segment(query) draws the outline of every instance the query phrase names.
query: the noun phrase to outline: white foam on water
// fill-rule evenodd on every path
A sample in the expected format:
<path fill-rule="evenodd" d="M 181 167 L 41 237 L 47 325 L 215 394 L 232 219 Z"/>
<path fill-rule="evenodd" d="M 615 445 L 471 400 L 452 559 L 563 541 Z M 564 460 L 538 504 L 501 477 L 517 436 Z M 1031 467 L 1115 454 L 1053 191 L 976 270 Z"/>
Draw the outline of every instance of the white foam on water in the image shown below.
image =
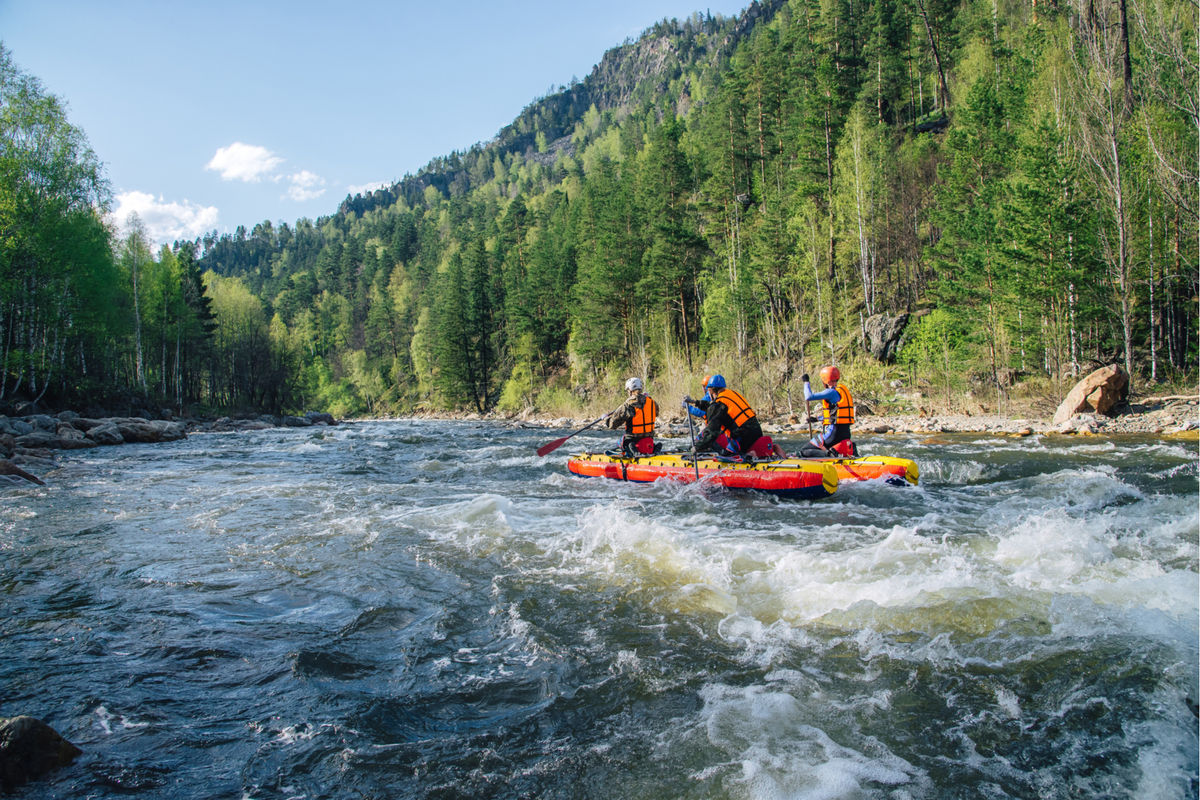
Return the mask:
<path fill-rule="evenodd" d="M 974 460 L 942 460 L 935 458 L 927 458 L 919 461 L 921 483 L 959 485 L 979 482 L 1000 474 L 996 468 L 983 462 Z"/>
<path fill-rule="evenodd" d="M 1014 692 L 1004 687 L 997 686 L 994 690 L 997 704 L 1007 717 L 1013 720 L 1021 720 L 1021 706 L 1019 698 Z"/>
<path fill-rule="evenodd" d="M 614 665 L 614 668 L 617 673 L 626 675 L 637 674 L 641 672 L 643 668 L 642 662 L 635 651 L 631 650 L 622 650 L 618 652 Z"/>
<path fill-rule="evenodd" d="M 512 500 L 499 494 L 486 493 L 470 497 L 465 500 L 405 510 L 401 515 L 402 520 L 435 541 L 451 544 L 477 554 L 492 552 L 510 538 L 513 528 L 508 519 L 513 510 Z"/>
<path fill-rule="evenodd" d="M 694 780 L 720 780 L 724 789 L 734 796 L 743 796 L 757 800 L 831 800 L 862 796 L 866 793 L 910 789 L 920 792 L 927 788 L 927 779 L 913 765 L 891 752 L 873 737 L 849 744 L 841 743 L 821 727 L 822 720 L 814 718 L 812 702 L 799 700 L 781 684 L 735 687 L 722 684 L 706 684 L 699 693 L 703 704 L 697 724 L 708 744 L 724 756 L 724 761 L 694 774 Z"/>
<path fill-rule="evenodd" d="M 1088 442 L 1088 440 L 1080 440 L 1087 443 L 1081 444 L 1077 444 L 1067 447 L 1071 452 L 1090 455 L 1111 453 L 1117 451 L 1117 445 L 1114 441 L 1107 439 L 1103 439 L 1095 442 Z"/>
<path fill-rule="evenodd" d="M 855 629 L 901 614 L 896 626 L 910 626 L 921 609 L 942 607 L 999 593 L 991 577 L 980 573 L 981 562 L 970 544 L 928 535 L 926 526 L 938 527 L 937 514 L 923 519 L 914 530 L 900 525 L 890 529 L 848 528 L 841 540 L 827 538 L 823 529 L 796 536 L 810 541 L 804 545 L 725 529 L 702 515 L 689 516 L 684 522 L 651 518 L 640 504 L 630 501 L 615 501 L 589 508 L 579 515 L 577 529 L 547 533 L 540 543 L 549 557 L 559 559 L 559 568 L 576 580 L 600 581 L 639 593 L 644 602 L 655 604 L 663 614 L 710 613 L 720 614 L 719 631 L 767 660 L 780 648 L 794 647 L 806 627 L 817 623 Z M 937 624 L 955 626 L 953 615 Z"/>
<path fill-rule="evenodd" d="M 1145 455 L 1159 457 L 1171 457 L 1185 459 L 1194 467 L 1198 453 L 1195 445 L 1181 443 L 1162 440 L 1158 440 L 1151 444 L 1144 447 Z"/>
<path fill-rule="evenodd" d="M 998 532 L 993 559 L 1015 589 L 1058 596 L 1079 595 L 1101 605 L 1130 611 L 1147 610 L 1194 621 L 1200 613 L 1200 582 L 1193 562 L 1191 569 L 1173 569 L 1163 565 L 1164 558 L 1179 553 L 1179 528 L 1195 529 L 1199 518 L 1194 514 L 1188 522 L 1174 516 L 1162 523 L 1155 520 L 1153 511 L 1140 504 L 1077 517 L 1061 509 L 1049 509 L 1014 524 L 1009 530 Z"/>
<path fill-rule="evenodd" d="M 94 712 L 97 724 L 105 735 L 112 735 L 115 727 L 124 730 L 131 730 L 149 727 L 150 723 L 146 722 L 136 722 L 125 716 L 111 712 L 105 705 L 98 705 Z"/>
<path fill-rule="evenodd" d="M 740 610 L 768 623 L 778 619 L 796 627 L 818 623 L 855 627 L 882 619 L 885 625 L 891 608 L 909 613 L 909 609 L 940 605 L 950 598 L 989 593 L 986 579 L 981 579 L 969 548 L 898 526 L 886 532 L 878 531 L 874 540 L 856 547 L 833 551 L 822 549 L 788 549 L 779 553 L 765 570 L 744 577 L 737 585 Z"/>
<path fill-rule="evenodd" d="M 577 528 L 543 541 L 548 553 L 559 557 L 568 571 L 581 571 L 623 585 L 632 579 L 649 584 L 684 586 L 702 583 L 711 576 L 709 564 L 703 554 L 691 546 L 690 542 L 704 533 L 692 530 L 691 536 L 684 536 L 672 526 L 642 514 L 640 505 L 631 501 L 615 501 L 586 509 L 579 515 Z M 717 531 L 710 526 L 709 534 Z"/>
<path fill-rule="evenodd" d="M 1139 725 L 1135 735 L 1140 741 L 1145 742 L 1138 750 L 1138 765 L 1140 769 L 1140 778 L 1132 797 L 1149 800 L 1187 800 L 1195 796 L 1189 786 L 1195 771 L 1196 737 L 1180 737 L 1179 732 L 1186 725 L 1172 725 L 1160 720 Z"/>
<path fill-rule="evenodd" d="M 665 613 L 716 613 L 720 635 L 742 646 L 750 659 L 769 665 L 778 654 L 806 643 L 806 632 L 815 625 L 850 631 L 867 628 L 896 631 L 922 630 L 935 637 L 956 631 L 985 636 L 1013 618 L 1061 619 L 1054 598 L 1078 594 L 1097 604 L 1195 619 L 1198 603 L 1196 570 L 1163 568 L 1162 561 L 1186 556 L 1188 547 L 1178 542 L 1198 525 L 1195 511 L 1181 520 L 1178 511 L 1189 499 L 1152 499 L 1120 479 L 1112 467 L 1057 471 L 1024 479 L 1008 494 L 945 500 L 922 518 L 886 529 L 854 523 L 791 530 L 788 538 L 769 536 L 771 525 L 729 529 L 718 512 L 662 517 L 642 501 L 626 498 L 590 506 L 578 514 L 576 529 L 543 531 L 539 543 L 565 573 L 629 588 Z M 933 649 L 929 658 L 954 657 Z M 830 514 L 835 507 L 825 503 L 819 511 Z"/>

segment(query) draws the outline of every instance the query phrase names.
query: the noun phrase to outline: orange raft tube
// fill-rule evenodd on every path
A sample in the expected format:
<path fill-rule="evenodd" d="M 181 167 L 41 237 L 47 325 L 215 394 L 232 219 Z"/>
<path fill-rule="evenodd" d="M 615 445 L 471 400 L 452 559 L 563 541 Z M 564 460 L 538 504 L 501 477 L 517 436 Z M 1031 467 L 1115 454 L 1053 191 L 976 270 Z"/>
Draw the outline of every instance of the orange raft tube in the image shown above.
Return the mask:
<path fill-rule="evenodd" d="M 832 495 L 838 487 L 838 470 L 832 460 L 820 461 L 787 458 L 768 461 L 737 461 L 701 455 L 695 460 L 685 454 L 662 454 L 629 458 L 601 453 L 582 453 L 569 457 L 567 464 L 570 473 L 587 477 L 599 477 L 638 482 L 651 482 L 663 478 L 684 482 L 700 481 L 732 489 L 761 491 L 784 497 L 807 499 L 820 499 Z"/>
<path fill-rule="evenodd" d="M 918 484 L 919 472 L 918 466 L 914 461 L 902 458 L 883 456 L 862 456 L 855 458 L 809 459 L 814 462 L 832 464 L 836 470 L 840 481 L 858 481 L 882 478 L 888 483 L 896 485 Z"/>

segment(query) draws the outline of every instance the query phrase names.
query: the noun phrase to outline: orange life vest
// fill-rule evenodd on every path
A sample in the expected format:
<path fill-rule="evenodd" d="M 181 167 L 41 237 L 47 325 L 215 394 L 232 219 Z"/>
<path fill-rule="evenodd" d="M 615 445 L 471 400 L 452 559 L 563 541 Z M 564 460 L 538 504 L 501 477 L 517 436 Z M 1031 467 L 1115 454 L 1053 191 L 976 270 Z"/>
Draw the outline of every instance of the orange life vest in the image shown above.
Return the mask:
<path fill-rule="evenodd" d="M 717 395 L 715 400 L 720 402 L 726 407 L 734 429 L 739 428 L 757 415 L 742 395 L 731 389 L 722 389 Z"/>
<path fill-rule="evenodd" d="M 836 405 L 832 405 L 828 400 L 823 401 L 824 425 L 839 424 L 853 424 L 855 419 L 853 400 L 849 391 L 845 386 L 838 384 L 837 388 L 839 399 Z"/>
<path fill-rule="evenodd" d="M 642 406 L 636 409 L 632 418 L 628 423 L 627 432 L 630 436 L 641 437 L 653 435 L 658 408 L 655 401 L 647 395 Z"/>

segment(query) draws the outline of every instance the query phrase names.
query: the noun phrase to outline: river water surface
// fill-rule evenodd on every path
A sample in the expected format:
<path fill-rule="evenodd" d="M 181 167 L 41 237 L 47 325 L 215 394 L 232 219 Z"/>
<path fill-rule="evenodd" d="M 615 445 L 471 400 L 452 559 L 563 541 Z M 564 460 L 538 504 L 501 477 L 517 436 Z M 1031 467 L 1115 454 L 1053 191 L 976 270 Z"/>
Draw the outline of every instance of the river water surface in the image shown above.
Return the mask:
<path fill-rule="evenodd" d="M 612 446 L 612 435 L 584 433 L 544 459 L 536 446 L 568 432 L 473 423 L 399 421 L 196 436 L 179 442 L 73 452 L 42 487 L 0 489 L 0 716 L 31 714 L 51 724 L 85 752 L 74 764 L 17 792 L 23 798 L 756 798 L 1197 798 L 1198 485 L 1196 444 L 1140 439 L 891 436 L 860 439 L 863 452 L 912 457 L 921 465 L 920 487 L 844 483 L 830 499 L 809 503 L 673 483 L 631 484 L 568 475 L 567 453 Z"/>

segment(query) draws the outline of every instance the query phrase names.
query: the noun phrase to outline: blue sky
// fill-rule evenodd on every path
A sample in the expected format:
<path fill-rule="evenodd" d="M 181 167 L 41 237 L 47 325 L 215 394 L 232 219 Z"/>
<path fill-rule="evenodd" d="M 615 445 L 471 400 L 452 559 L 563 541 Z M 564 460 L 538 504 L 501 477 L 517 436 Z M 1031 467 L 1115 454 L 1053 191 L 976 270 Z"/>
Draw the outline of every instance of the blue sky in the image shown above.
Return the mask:
<path fill-rule="evenodd" d="M 685 18 L 695 11 L 734 16 L 750 0 L 565 0 L 414 2 L 403 0 L 347 3 L 226 1 L 0 0 L 0 38 L 20 69 L 40 79 L 46 90 L 67 102 L 69 121 L 83 130 L 110 178 L 118 225 L 134 210 L 156 242 L 195 237 L 213 229 L 223 233 L 267 219 L 276 223 L 331 214 L 348 193 L 397 180 L 435 158 L 492 138 L 529 103 L 575 78 L 584 79 L 605 52 L 664 18 Z"/>

